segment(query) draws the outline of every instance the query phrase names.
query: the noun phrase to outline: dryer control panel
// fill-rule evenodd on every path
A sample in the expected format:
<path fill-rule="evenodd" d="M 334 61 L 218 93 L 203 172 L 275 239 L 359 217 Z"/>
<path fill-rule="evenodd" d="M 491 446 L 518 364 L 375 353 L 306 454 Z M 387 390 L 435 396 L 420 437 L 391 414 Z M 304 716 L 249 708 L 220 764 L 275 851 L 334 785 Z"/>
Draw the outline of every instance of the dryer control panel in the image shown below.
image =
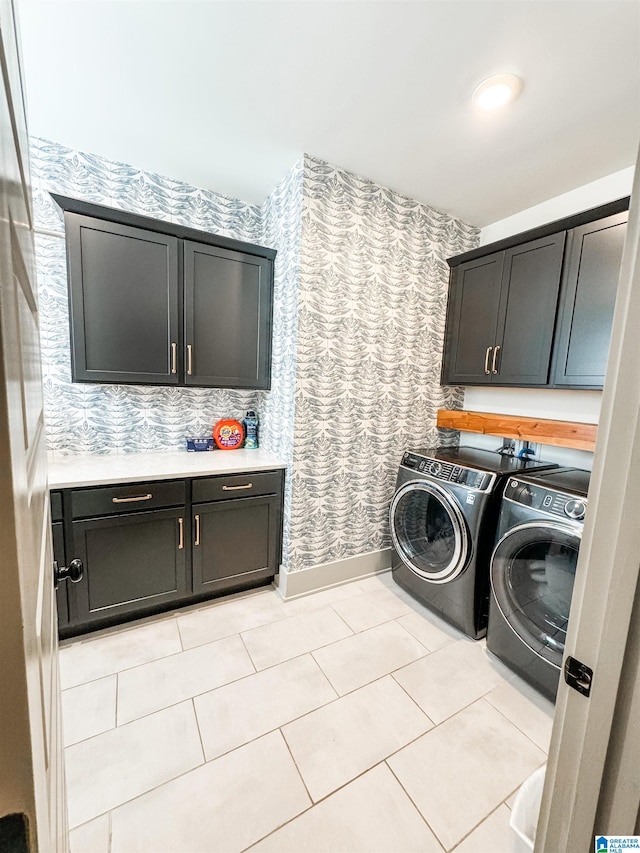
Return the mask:
<path fill-rule="evenodd" d="M 475 469 L 451 463 L 409 452 L 405 452 L 402 459 L 403 466 L 424 474 L 433 479 L 462 485 L 482 491 L 488 489 L 494 476 L 492 474 Z"/>
<path fill-rule="evenodd" d="M 576 521 L 583 521 L 586 510 L 587 500 L 581 497 L 521 481 L 515 478 L 510 478 L 507 483 L 504 495 L 505 499 L 527 506 L 554 517 L 560 517 Z"/>

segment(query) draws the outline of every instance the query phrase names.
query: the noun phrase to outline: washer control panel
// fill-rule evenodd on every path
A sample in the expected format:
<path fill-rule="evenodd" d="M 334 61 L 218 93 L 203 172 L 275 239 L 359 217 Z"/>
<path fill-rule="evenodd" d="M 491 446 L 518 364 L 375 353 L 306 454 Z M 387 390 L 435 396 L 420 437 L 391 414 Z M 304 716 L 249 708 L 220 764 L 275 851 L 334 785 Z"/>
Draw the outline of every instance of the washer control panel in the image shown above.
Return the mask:
<path fill-rule="evenodd" d="M 515 478 L 510 478 L 507 483 L 504 495 L 506 499 L 541 511 L 552 516 L 567 518 L 574 521 L 583 521 L 588 500 L 534 484 L 523 482 Z"/>
<path fill-rule="evenodd" d="M 473 468 L 454 464 L 409 452 L 405 452 L 402 459 L 402 466 L 427 475 L 433 479 L 463 485 L 469 488 L 480 490 L 486 489 L 491 483 L 492 475 Z"/>

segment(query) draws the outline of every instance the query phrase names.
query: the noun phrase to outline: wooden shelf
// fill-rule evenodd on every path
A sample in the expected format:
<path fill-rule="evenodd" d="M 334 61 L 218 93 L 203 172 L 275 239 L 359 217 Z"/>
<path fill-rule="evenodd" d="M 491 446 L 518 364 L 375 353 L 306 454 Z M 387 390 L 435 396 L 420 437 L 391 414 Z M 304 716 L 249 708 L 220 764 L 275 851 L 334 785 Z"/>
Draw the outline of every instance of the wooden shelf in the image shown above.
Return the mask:
<path fill-rule="evenodd" d="M 437 427 L 480 433 L 556 446 L 590 451 L 594 450 L 597 431 L 597 424 L 577 423 L 564 421 L 539 419 L 519 416 L 459 410 L 442 410 L 438 410 Z"/>

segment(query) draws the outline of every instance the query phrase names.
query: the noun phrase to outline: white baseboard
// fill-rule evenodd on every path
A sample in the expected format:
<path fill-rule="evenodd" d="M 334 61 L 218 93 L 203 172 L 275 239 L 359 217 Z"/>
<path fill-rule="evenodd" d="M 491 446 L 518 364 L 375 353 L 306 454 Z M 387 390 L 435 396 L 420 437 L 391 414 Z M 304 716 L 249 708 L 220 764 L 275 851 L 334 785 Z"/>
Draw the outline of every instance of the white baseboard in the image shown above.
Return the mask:
<path fill-rule="evenodd" d="M 288 600 L 333 587 L 355 580 L 367 577 L 387 571 L 391 568 L 391 547 L 377 551 L 363 554 L 329 563 L 317 565 L 295 572 L 287 572 L 282 566 L 278 575 L 277 588 L 284 600 Z"/>

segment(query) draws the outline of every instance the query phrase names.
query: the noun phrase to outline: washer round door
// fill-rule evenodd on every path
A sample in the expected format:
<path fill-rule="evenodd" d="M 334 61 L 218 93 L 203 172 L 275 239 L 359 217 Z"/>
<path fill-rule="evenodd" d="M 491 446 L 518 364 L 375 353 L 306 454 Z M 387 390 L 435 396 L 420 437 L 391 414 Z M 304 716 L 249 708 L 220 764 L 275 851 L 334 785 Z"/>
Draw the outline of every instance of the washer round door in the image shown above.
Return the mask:
<path fill-rule="evenodd" d="M 582 529 L 543 521 L 519 525 L 510 531 L 498 542 L 492 557 L 490 573 L 492 590 L 497 604 L 504 618 L 515 633 L 532 651 L 555 667 L 561 668 Z"/>
<path fill-rule="evenodd" d="M 418 576 L 432 583 L 446 583 L 459 576 L 466 566 L 469 555 L 469 535 L 463 515 L 455 499 L 437 484 L 424 481 L 410 481 L 402 486 L 395 494 L 390 508 L 390 525 L 393 544 L 403 563 Z"/>

